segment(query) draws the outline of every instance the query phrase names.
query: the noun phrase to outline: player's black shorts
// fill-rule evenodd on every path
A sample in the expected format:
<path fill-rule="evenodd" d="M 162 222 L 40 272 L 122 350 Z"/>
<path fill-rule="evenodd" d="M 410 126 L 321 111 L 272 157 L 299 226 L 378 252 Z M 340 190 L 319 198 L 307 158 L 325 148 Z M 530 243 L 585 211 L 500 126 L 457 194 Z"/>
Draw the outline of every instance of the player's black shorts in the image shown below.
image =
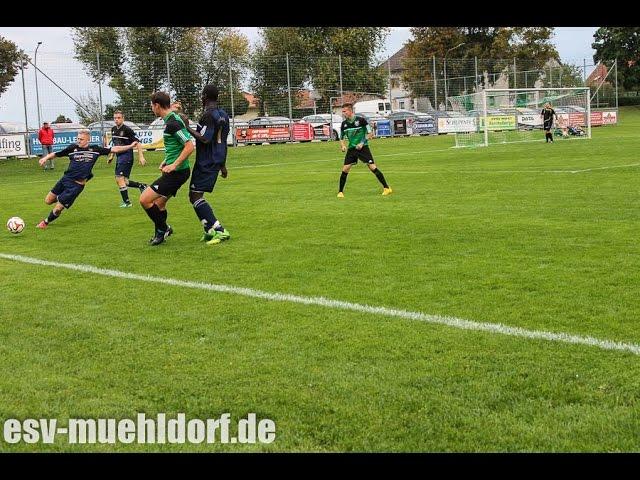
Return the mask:
<path fill-rule="evenodd" d="M 550 130 L 552 127 L 552 120 L 547 120 L 549 121 L 544 121 L 543 128 L 545 130 Z"/>
<path fill-rule="evenodd" d="M 365 163 L 369 164 L 373 164 L 374 160 L 371 152 L 368 145 L 365 145 L 359 150 L 354 147 L 347 150 L 346 155 L 344 161 L 344 165 L 353 164 L 357 163 L 358 159 Z"/>
<path fill-rule="evenodd" d="M 192 177 L 191 175 L 190 191 L 197 192 L 212 192 L 216 183 L 220 170 L 221 165 L 217 165 L 207 168 L 199 168 L 197 162 L 193 170 Z"/>
<path fill-rule="evenodd" d="M 182 185 L 189 180 L 190 173 L 190 169 L 187 168 L 182 170 L 175 170 L 169 173 L 163 173 L 160 177 L 150 184 L 150 186 L 157 194 L 168 198 L 172 196 L 175 196 Z"/>
<path fill-rule="evenodd" d="M 65 208 L 69 209 L 73 204 L 76 199 L 84 189 L 84 185 L 76 183 L 75 181 L 70 178 L 63 176 L 50 191 L 57 196 L 57 201 L 62 204 Z"/>
<path fill-rule="evenodd" d="M 127 178 L 129 178 L 133 165 L 133 159 L 128 160 L 126 159 L 123 160 L 117 159 L 115 169 L 115 177 L 121 176 Z"/>

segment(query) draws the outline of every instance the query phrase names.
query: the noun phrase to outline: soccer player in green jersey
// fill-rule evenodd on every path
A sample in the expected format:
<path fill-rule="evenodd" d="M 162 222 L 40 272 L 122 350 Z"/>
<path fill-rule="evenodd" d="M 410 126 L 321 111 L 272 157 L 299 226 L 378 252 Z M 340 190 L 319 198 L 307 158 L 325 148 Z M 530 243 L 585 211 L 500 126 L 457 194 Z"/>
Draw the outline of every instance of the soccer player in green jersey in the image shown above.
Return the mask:
<path fill-rule="evenodd" d="M 164 92 L 155 92 L 151 97 L 151 108 L 154 114 L 164 119 L 165 128 L 164 133 L 165 158 L 160 165 L 162 175 L 148 186 L 140 196 L 140 203 L 155 226 L 155 233 L 153 238 L 149 241 L 150 245 L 159 245 L 173 232 L 172 228 L 166 223 L 167 217 L 166 205 L 170 197 L 175 196 L 179 188 L 190 178 L 190 166 L 188 158 L 195 148 L 191 140 L 191 135 L 187 130 L 183 121 L 170 107 L 170 96 Z"/>
<path fill-rule="evenodd" d="M 340 179 L 338 197 L 341 198 L 345 197 L 343 191 L 345 186 L 348 174 L 352 166 L 357 163 L 359 159 L 366 164 L 370 170 L 378 179 L 383 187 L 383 191 L 382 195 L 386 196 L 392 193 L 392 190 L 387 183 L 381 171 L 377 168 L 368 145 L 368 140 L 372 138 L 372 132 L 371 127 L 363 116 L 354 115 L 352 104 L 344 104 L 342 110 L 344 120 L 341 125 L 341 137 L 340 142 L 342 152 L 346 152 Z M 348 141 L 348 146 L 344 143 L 345 136 Z"/>

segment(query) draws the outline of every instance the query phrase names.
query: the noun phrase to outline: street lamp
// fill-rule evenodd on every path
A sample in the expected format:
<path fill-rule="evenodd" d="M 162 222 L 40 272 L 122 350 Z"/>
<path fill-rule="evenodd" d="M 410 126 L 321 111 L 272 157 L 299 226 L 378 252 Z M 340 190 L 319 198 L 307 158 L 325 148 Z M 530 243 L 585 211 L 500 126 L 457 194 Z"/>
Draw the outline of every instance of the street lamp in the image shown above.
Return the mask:
<path fill-rule="evenodd" d="M 453 50 L 454 50 L 460 47 L 466 43 L 462 42 L 457 45 L 449 49 L 445 52 L 444 59 L 444 75 L 445 97 L 445 111 L 447 107 L 448 96 L 447 81 L 447 71 L 446 62 L 447 54 Z"/>
<path fill-rule="evenodd" d="M 38 84 L 38 79 L 37 58 L 37 54 L 39 46 L 44 42 L 41 41 L 37 43 L 37 46 L 35 50 L 34 59 L 35 80 L 36 86 L 37 106 L 38 128 L 38 130 L 41 126 L 40 109 L 39 95 Z"/>

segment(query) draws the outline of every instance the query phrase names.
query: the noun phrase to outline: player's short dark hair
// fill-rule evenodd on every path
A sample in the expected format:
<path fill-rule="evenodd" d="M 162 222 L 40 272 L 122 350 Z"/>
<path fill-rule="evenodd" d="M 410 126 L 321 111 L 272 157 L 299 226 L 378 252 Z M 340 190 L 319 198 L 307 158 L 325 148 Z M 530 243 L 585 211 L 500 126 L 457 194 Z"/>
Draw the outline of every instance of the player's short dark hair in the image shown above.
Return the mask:
<path fill-rule="evenodd" d="M 352 110 L 353 110 L 353 104 L 351 103 L 344 103 L 342 106 L 342 108 L 348 108 Z"/>
<path fill-rule="evenodd" d="M 123 111 L 119 110 L 115 110 L 113 113 L 114 116 L 118 114 L 122 115 L 124 118 L 124 114 Z"/>
<path fill-rule="evenodd" d="M 217 87 L 216 86 L 212 84 L 207 84 L 203 89 L 202 94 L 204 99 L 206 100 L 217 101 L 218 99 L 219 92 Z"/>
<path fill-rule="evenodd" d="M 169 94 L 165 92 L 154 92 L 151 96 L 151 101 L 152 103 L 159 104 L 162 108 L 166 109 L 170 108 L 170 103 L 171 103 Z"/>

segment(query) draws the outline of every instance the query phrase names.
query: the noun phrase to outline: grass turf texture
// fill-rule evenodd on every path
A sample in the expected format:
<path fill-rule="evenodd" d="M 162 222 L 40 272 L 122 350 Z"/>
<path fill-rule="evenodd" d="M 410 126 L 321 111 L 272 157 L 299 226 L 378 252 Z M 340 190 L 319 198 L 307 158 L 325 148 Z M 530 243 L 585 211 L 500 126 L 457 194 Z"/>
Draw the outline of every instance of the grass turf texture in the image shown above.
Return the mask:
<path fill-rule="evenodd" d="M 522 327 L 640 343 L 639 318 L 640 257 L 636 245 L 640 225 L 636 205 L 639 166 L 601 169 L 638 163 L 640 108 L 622 108 L 619 126 L 594 128 L 592 141 L 540 142 L 453 150 L 453 136 L 372 140 L 371 150 L 395 193 L 385 198 L 375 177 L 360 163 L 349 176 L 344 199 L 335 199 L 342 157 L 336 143 L 258 146 L 230 149 L 228 180 L 220 179 L 209 201 L 232 235 L 231 241 L 212 247 L 198 242 L 202 229 L 188 201 L 186 185 L 169 204 L 169 219 L 176 233 L 158 248 L 146 246 L 154 228 L 137 202 L 138 191 L 129 190 L 135 208 L 122 209 L 111 166 L 102 157 L 93 171 L 96 175 L 73 206 L 43 232 L 34 227 L 50 210 L 41 201 L 62 173 L 66 160 L 59 159 L 54 172 L 41 172 L 34 159 L 0 161 L 1 220 L 20 215 L 28 224 L 22 235 L 0 234 L 0 252 L 166 277 L 345 300 Z M 269 445 L 68 445 L 61 438 L 54 445 L 0 444 L 5 451 L 637 451 L 640 430 L 638 356 L 590 347 L 516 338 L 390 318 L 96 276 L 0 260 L 0 418 L 134 418 L 136 413 L 186 413 L 187 418 L 214 418 L 229 411 L 234 421 L 252 411 L 277 423 L 276 441 Z M 148 153 L 149 167 L 135 166 L 131 178 L 148 182 L 155 177 L 162 153 Z"/>

